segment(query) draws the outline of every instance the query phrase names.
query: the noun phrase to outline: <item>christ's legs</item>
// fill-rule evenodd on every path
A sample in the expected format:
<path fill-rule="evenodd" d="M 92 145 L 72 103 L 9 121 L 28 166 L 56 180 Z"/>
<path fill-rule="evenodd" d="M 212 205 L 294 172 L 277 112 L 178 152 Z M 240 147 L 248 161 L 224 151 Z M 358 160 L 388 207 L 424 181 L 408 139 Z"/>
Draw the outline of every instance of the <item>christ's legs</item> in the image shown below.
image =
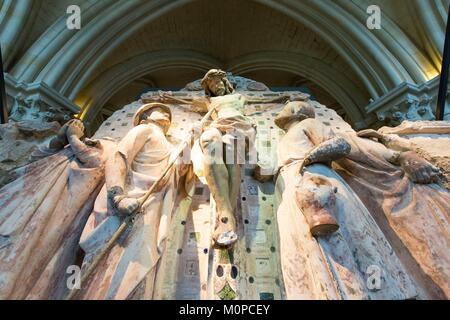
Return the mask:
<path fill-rule="evenodd" d="M 231 202 L 231 206 L 234 213 L 236 209 L 239 196 L 241 175 L 241 167 L 240 163 L 243 163 L 242 159 L 238 159 L 239 151 L 241 151 L 241 153 L 246 150 L 239 150 L 239 147 L 245 147 L 245 145 L 239 145 L 237 138 L 229 139 L 229 143 L 224 143 L 224 149 L 225 153 L 224 157 L 228 173 L 229 198 Z"/>
<path fill-rule="evenodd" d="M 228 175 L 229 194 L 229 198 L 231 201 L 231 206 L 234 213 L 236 209 L 239 196 L 241 179 L 241 165 L 237 164 L 227 164 L 226 167 L 227 167 Z"/>
<path fill-rule="evenodd" d="M 230 199 L 230 182 L 228 169 L 224 162 L 223 151 L 222 135 L 218 129 L 210 128 L 205 131 L 201 137 L 201 145 L 203 149 L 205 158 L 205 177 L 213 197 L 216 203 L 218 214 L 218 219 L 213 237 L 216 244 L 220 246 L 227 246 L 232 244 L 237 240 L 236 227 L 236 219 L 234 213 L 234 207 Z M 237 201 L 235 197 L 233 201 Z M 236 179 L 232 178 L 233 182 Z"/>

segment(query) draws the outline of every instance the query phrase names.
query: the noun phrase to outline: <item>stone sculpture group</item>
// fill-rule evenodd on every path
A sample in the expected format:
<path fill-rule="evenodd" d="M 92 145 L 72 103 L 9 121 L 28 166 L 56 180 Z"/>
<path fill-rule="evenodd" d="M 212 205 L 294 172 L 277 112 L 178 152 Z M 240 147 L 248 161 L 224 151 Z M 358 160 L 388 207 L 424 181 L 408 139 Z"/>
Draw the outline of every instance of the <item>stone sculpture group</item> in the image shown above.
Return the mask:
<path fill-rule="evenodd" d="M 63 299 L 74 289 L 78 299 L 152 299 L 158 297 L 158 276 L 162 258 L 167 252 L 166 243 L 173 226 L 173 214 L 192 193 L 192 186 L 197 179 L 192 173 L 192 163 L 201 170 L 211 195 L 212 218 L 211 247 L 230 252 L 240 239 L 239 226 L 240 191 L 243 168 L 248 162 L 254 170 L 253 176 L 262 183 L 273 182 L 276 196 L 275 206 L 279 243 L 279 259 L 284 299 L 449 299 L 450 294 L 450 194 L 445 178 L 449 157 L 432 164 L 434 158 L 421 154 L 420 140 L 429 137 L 435 147 L 448 148 L 450 122 L 404 122 L 400 127 L 356 132 L 352 130 L 334 130 L 316 118 L 316 111 L 307 95 L 257 96 L 238 90 L 224 71 L 213 69 L 198 83 L 191 83 L 186 90 L 195 90 L 197 84 L 205 93 L 185 100 L 167 92 L 141 106 L 134 114 L 131 128 L 120 141 L 108 138 L 94 139 L 84 138 L 84 126 L 80 120 L 71 120 L 38 146 L 24 165 L 9 172 L 5 184 L 0 190 L 0 299 Z M 275 124 L 283 133 L 275 156 L 277 160 L 270 168 L 261 162 L 256 150 L 257 125 L 249 112 L 249 105 L 283 105 L 282 110 L 276 114 Z M 173 109 L 176 104 L 190 105 L 190 112 L 212 115 L 204 127 L 194 125 L 190 132 L 191 142 L 180 157 L 168 134 L 173 120 Z M 77 264 L 84 273 L 117 231 L 124 218 L 136 213 L 132 224 L 107 252 L 80 288 L 68 288 L 66 268 Z M 163 175 L 155 190 L 142 204 L 138 200 Z M 367 271 L 376 268 L 379 278 L 373 286 L 368 281 Z M 269 91 L 264 85 L 252 82 L 252 91 Z"/>

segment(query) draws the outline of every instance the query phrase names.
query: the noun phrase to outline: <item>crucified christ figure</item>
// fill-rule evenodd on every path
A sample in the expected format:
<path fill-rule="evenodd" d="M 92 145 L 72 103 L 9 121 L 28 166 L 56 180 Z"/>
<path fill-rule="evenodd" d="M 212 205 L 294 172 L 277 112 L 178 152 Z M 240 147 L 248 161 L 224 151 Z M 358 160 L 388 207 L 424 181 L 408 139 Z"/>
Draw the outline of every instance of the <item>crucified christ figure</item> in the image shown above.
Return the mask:
<path fill-rule="evenodd" d="M 282 95 L 278 97 L 269 99 L 249 98 L 235 91 L 223 70 L 213 69 L 206 73 L 201 83 L 205 91 L 206 98 L 195 98 L 190 101 L 182 100 L 168 95 L 164 95 L 165 102 L 172 101 L 191 104 L 191 110 L 202 113 L 215 109 L 212 115 L 213 121 L 206 126 L 200 136 L 200 143 L 204 156 L 204 174 L 217 208 L 217 219 L 213 239 L 216 245 L 220 247 L 230 247 L 238 240 L 236 229 L 236 218 L 235 214 L 239 192 L 241 176 L 241 167 L 245 162 L 247 156 L 249 163 L 253 159 L 256 165 L 256 157 L 249 153 L 256 134 L 255 126 L 250 118 L 246 116 L 246 106 L 251 103 L 283 103 L 288 101 L 291 97 L 287 95 Z"/>

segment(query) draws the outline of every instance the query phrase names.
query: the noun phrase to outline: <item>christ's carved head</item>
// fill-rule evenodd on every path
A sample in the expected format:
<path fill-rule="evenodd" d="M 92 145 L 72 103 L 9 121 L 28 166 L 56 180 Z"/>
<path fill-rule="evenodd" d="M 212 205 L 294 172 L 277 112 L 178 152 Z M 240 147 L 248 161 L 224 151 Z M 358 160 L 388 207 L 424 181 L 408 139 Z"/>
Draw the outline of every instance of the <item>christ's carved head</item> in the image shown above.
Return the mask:
<path fill-rule="evenodd" d="M 201 84 L 205 91 L 206 96 L 210 97 L 223 96 L 227 94 L 230 94 L 234 92 L 234 88 L 229 81 L 225 72 L 221 70 L 217 69 L 210 69 L 206 74 L 201 81 Z"/>

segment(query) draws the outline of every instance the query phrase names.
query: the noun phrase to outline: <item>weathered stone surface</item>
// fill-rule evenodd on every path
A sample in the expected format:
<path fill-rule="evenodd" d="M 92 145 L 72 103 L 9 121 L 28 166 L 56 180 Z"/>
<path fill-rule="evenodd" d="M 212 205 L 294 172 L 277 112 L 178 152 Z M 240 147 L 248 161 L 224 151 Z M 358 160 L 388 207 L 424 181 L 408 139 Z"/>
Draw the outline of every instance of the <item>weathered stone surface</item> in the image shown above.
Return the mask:
<path fill-rule="evenodd" d="M 173 176 L 168 177 L 171 183 L 163 186 L 165 194 L 155 193 L 149 202 L 148 212 L 158 213 L 151 218 L 147 213 L 139 217 L 95 272 L 94 278 L 80 298 L 183 299 L 274 299 L 291 298 L 314 299 L 364 299 L 445 298 L 448 264 L 448 251 L 445 243 L 448 239 L 448 216 L 445 190 L 436 185 L 417 185 L 409 176 L 415 169 L 405 169 L 408 161 L 425 165 L 420 158 L 410 157 L 392 165 L 393 181 L 366 179 L 364 186 L 356 186 L 346 179 L 341 158 L 350 157 L 345 143 L 358 137 L 352 128 L 334 111 L 314 101 L 301 92 L 283 92 L 260 91 L 265 87 L 245 79 L 237 87 L 237 94 L 257 103 L 246 103 L 242 112 L 254 122 L 256 129 L 255 145 L 260 169 L 253 175 L 255 164 L 246 164 L 241 170 L 235 211 L 238 239 L 231 250 L 211 246 L 218 215 L 217 204 L 207 185 L 198 181 L 189 192 L 190 197 L 181 197 L 179 187 L 172 188 Z M 421 126 L 415 125 L 373 131 L 380 136 L 367 138 L 372 147 L 365 149 L 352 142 L 350 153 L 362 168 L 367 162 L 384 163 L 377 155 L 380 148 L 385 148 L 390 161 L 399 160 L 405 146 L 445 169 L 449 150 L 441 145 L 447 143 L 448 127 L 424 122 Z M 179 101 L 170 104 L 173 120 L 167 135 L 152 140 L 176 144 L 200 121 L 201 115 L 191 108 L 192 101 L 205 99 L 205 94 L 192 84 L 190 90 L 166 93 Z M 126 137 L 122 147 L 133 153 L 139 149 L 132 141 L 134 115 L 143 103 L 158 102 L 165 98 L 158 92 L 149 92 L 139 100 L 114 113 L 101 127 L 94 137 L 103 138 L 110 136 L 117 142 Z M 108 205 L 106 186 L 97 199 L 97 209 L 90 217 L 83 240 L 92 235 L 94 250 L 85 240 L 81 243 L 89 252 L 85 262 L 89 262 L 122 217 Z M 285 106 L 282 100 L 286 94 L 291 98 L 291 106 L 307 105 L 315 110 L 316 118 L 302 121 L 299 126 L 286 127 L 288 134 L 276 127 L 274 119 Z M 155 171 L 162 170 L 164 162 L 157 160 L 157 150 L 142 148 L 142 156 L 153 150 Z M 35 140 L 42 137 L 31 128 L 14 128 L 22 136 L 30 135 Z M 0 252 L 11 244 L 11 238 L 0 235 Z M 402 201 L 400 207 L 405 209 L 399 216 L 392 206 L 392 198 Z M 94 233 L 102 227 L 111 227 L 104 238 L 96 238 Z M 381 290 L 368 281 L 380 271 Z M 122 171 L 116 161 L 109 169 L 117 179 Z M 133 200 L 128 198 L 120 209 L 133 210 Z M 142 161 L 129 167 L 135 170 L 148 162 L 147 158 L 138 156 Z M 355 174 L 361 182 L 367 172 L 360 168 Z M 312 229 L 321 224 L 334 224 L 340 228 L 327 228 Z M 366 190 L 384 190 L 393 185 L 385 194 L 371 194 Z M 329 166 L 331 160 L 342 165 L 339 172 Z M 136 186 L 127 190 L 141 192 L 149 186 Z M 47 278 L 43 277 L 34 290 L 42 288 Z M 62 287 L 64 275 L 53 278 Z M 283 167 L 274 184 L 272 175 L 276 175 L 279 166 Z M 99 217 L 106 218 L 107 223 L 99 224 Z M 290 160 L 286 162 L 276 160 L 277 156 Z"/>
<path fill-rule="evenodd" d="M 280 172 L 277 181 L 278 210 L 277 215 L 280 237 L 281 263 L 287 299 L 403 299 L 415 297 L 417 293 L 414 285 L 386 238 L 366 207 L 341 177 L 328 166 L 321 164 L 346 157 L 350 151 L 350 145 L 342 150 L 341 143 L 334 140 L 334 132 L 315 117 L 314 108 L 307 103 L 292 102 L 287 105 L 275 122 L 288 132 L 281 140 L 278 149 Z M 367 283 L 369 268 L 377 268 L 383 276 L 378 288 L 372 288 Z M 304 162 L 308 165 L 303 173 Z M 321 153 L 322 157 L 314 156 Z"/>
<path fill-rule="evenodd" d="M 30 162 L 30 156 L 37 146 L 37 145 L 46 141 L 52 136 L 56 134 L 60 128 L 60 125 L 56 122 L 46 122 L 27 120 L 29 121 L 11 122 L 0 125 L 0 187 L 9 181 L 9 172 L 14 169 L 25 165 Z"/>
<path fill-rule="evenodd" d="M 403 143 L 410 145 L 411 149 L 423 157 L 442 170 L 443 175 L 443 179 L 439 182 L 449 190 L 450 190 L 450 121 L 419 121 L 415 122 L 405 121 L 399 126 L 395 127 L 384 127 L 379 130 L 380 133 L 394 135 L 407 140 Z"/>
<path fill-rule="evenodd" d="M 25 166 L 16 172 L 17 176 L 15 180 L 0 189 L 0 299 L 63 299 L 68 290 L 66 270 L 68 266 L 75 265 L 79 238 L 96 196 L 103 182 L 104 170 L 104 162 L 114 147 L 112 142 L 104 140 L 95 142 L 91 140 L 84 143 L 79 140 L 83 134 L 83 124 L 79 121 L 68 124 L 66 134 L 70 147 L 65 149 L 62 144 L 59 150 L 42 146 L 39 149 L 50 155 Z"/>
<path fill-rule="evenodd" d="M 435 183 L 436 169 L 428 162 L 416 154 L 408 141 L 381 137 L 386 146 L 369 138 L 362 138 L 353 133 L 348 133 L 346 137 L 351 145 L 352 150 L 349 156 L 336 162 L 333 166 L 346 181 L 368 209 L 383 232 L 409 274 L 414 280 L 420 293 L 420 298 L 448 299 L 450 295 L 449 279 L 450 275 L 450 223 L 450 192 L 444 188 Z M 447 147 L 443 143 L 442 148 Z"/>

